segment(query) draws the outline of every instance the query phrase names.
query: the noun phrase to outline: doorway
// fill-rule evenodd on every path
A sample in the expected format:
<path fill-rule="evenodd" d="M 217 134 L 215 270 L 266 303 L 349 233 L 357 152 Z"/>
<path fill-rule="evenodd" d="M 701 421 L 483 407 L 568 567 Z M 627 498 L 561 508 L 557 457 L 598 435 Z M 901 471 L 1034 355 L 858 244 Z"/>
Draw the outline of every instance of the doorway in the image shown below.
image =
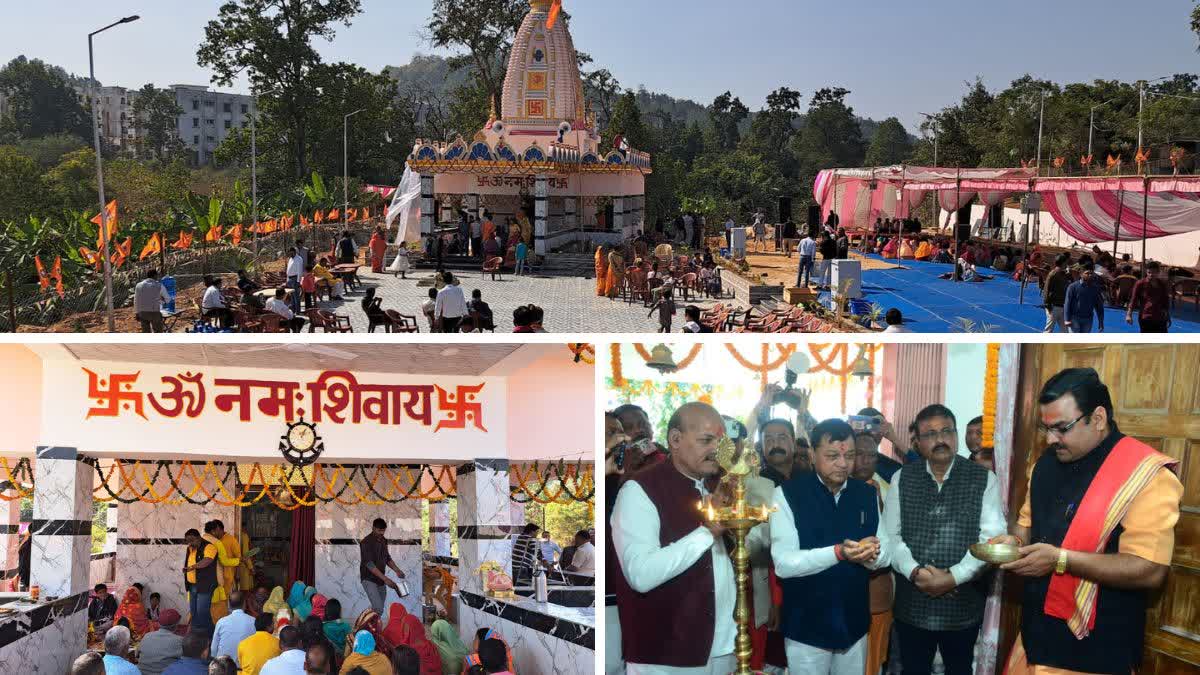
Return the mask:
<path fill-rule="evenodd" d="M 243 530 L 249 538 L 251 549 L 258 551 L 254 557 L 255 567 L 255 586 L 263 585 L 269 589 L 278 586 L 288 587 L 291 581 L 289 567 L 296 552 L 303 552 L 307 546 L 307 559 L 312 560 L 315 541 L 314 519 L 297 519 L 298 511 L 288 511 L 275 506 L 269 499 L 264 498 L 241 509 L 241 520 Z M 295 533 L 296 525 L 303 525 L 307 520 L 306 532 Z M 255 499 L 258 495 L 252 492 L 247 499 Z"/>

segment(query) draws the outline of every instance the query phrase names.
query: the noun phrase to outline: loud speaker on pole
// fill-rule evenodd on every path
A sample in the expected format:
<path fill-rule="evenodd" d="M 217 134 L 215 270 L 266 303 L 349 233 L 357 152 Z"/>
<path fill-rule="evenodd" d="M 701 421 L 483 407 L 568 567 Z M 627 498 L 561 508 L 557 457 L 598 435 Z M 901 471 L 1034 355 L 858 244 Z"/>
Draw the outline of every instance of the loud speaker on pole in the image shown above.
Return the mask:
<path fill-rule="evenodd" d="M 778 221 L 781 223 L 785 223 L 792 220 L 792 197 L 780 197 L 778 204 Z"/>

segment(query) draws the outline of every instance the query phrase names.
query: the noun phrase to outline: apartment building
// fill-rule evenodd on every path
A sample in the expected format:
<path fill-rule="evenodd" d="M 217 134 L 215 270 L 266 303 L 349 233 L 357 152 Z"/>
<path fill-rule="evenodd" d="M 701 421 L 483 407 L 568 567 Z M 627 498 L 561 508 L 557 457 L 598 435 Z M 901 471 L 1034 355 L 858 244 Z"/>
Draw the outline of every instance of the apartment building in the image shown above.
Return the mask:
<path fill-rule="evenodd" d="M 211 163 L 216 149 L 233 131 L 250 125 L 250 116 L 254 111 L 254 102 L 252 96 L 212 91 L 205 86 L 185 85 L 173 85 L 169 89 L 174 92 L 176 101 L 183 111 L 178 120 L 178 133 L 186 148 L 190 151 L 193 164 L 202 165 Z"/>
<path fill-rule="evenodd" d="M 105 142 L 114 148 L 123 149 L 134 145 L 136 130 L 132 110 L 134 92 L 121 87 L 109 86 L 111 87 L 99 87 L 95 94 L 99 111 L 101 135 Z M 85 91 L 80 95 L 87 96 Z"/>

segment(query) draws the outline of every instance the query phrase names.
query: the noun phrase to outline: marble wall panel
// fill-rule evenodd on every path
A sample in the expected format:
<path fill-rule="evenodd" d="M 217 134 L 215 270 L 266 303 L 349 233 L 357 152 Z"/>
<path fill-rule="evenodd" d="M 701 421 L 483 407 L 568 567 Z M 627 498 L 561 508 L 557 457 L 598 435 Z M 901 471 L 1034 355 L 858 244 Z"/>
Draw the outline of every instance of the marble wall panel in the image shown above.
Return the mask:
<path fill-rule="evenodd" d="M 61 675 L 69 672 L 72 661 L 85 651 L 87 626 L 86 595 L 72 600 L 64 601 L 65 607 L 53 609 L 52 616 L 39 619 L 35 630 L 0 647 L 0 672 L 27 675 Z"/>
<path fill-rule="evenodd" d="M 421 602 L 421 579 L 422 565 L 420 501 L 408 500 L 400 503 L 376 505 L 360 504 L 348 506 L 335 502 L 317 505 L 315 509 L 316 546 L 314 551 L 316 585 L 320 593 L 341 602 L 344 616 L 350 622 L 369 605 L 359 574 L 359 541 L 371 531 L 371 523 L 376 518 L 383 518 L 388 525 L 389 552 L 397 566 L 404 572 L 411 592 L 406 598 L 400 598 L 389 588 L 387 603 L 400 602 L 408 611 L 419 614 Z M 395 574 L 388 570 L 388 576 L 394 578 Z"/>
<path fill-rule="evenodd" d="M 594 672 L 594 629 L 589 618 L 590 608 L 575 609 L 541 605 L 546 612 L 538 611 L 537 604 L 530 601 L 518 601 L 514 603 L 494 600 L 471 594 L 459 598 L 459 625 L 464 640 L 469 646 L 478 629 L 487 627 L 497 631 L 502 635 L 513 655 L 514 666 L 521 674 L 542 675 L 589 675 Z M 578 616 L 579 623 L 565 615 Z"/>

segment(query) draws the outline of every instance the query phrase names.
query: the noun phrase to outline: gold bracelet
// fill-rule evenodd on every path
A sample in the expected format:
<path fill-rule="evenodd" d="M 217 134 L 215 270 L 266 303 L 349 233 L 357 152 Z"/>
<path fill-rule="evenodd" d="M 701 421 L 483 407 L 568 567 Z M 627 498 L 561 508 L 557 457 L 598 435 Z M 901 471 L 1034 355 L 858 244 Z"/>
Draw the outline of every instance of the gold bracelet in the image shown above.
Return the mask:
<path fill-rule="evenodd" d="M 1068 558 L 1067 550 L 1061 547 L 1060 550 L 1055 570 L 1055 575 L 1062 575 L 1067 572 Z"/>

